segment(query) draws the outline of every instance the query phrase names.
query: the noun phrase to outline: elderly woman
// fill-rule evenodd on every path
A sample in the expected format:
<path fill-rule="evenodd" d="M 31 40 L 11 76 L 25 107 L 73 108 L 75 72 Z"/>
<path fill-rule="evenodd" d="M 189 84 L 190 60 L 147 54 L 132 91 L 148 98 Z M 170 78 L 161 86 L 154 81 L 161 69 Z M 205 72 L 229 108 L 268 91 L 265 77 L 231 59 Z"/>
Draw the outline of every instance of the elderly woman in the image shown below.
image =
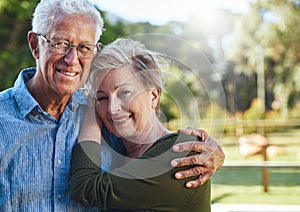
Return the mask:
<path fill-rule="evenodd" d="M 171 150 L 174 144 L 198 139 L 193 136 L 171 132 L 162 125 L 158 117 L 158 110 L 163 83 L 163 76 L 162 71 L 166 64 L 165 60 L 160 54 L 147 50 L 141 43 L 128 39 L 119 39 L 105 47 L 94 59 L 88 83 L 88 94 L 95 97 L 97 101 L 92 101 L 84 121 L 85 138 L 79 136 L 79 142 L 74 149 L 72 159 L 71 194 L 73 199 L 88 207 L 97 206 L 104 210 L 145 211 L 210 211 L 210 181 L 197 188 L 189 189 L 184 186 L 185 181 L 175 179 L 174 174 L 181 168 L 174 168 L 170 167 L 170 161 L 179 155 Z M 102 125 L 113 134 L 122 139 L 126 149 L 126 162 L 108 173 L 101 168 L 100 143 L 99 138 Z M 208 139 L 206 133 L 202 132 L 202 139 Z M 188 153 L 181 153 L 183 158 Z M 96 117 L 94 109 L 96 109 Z"/>

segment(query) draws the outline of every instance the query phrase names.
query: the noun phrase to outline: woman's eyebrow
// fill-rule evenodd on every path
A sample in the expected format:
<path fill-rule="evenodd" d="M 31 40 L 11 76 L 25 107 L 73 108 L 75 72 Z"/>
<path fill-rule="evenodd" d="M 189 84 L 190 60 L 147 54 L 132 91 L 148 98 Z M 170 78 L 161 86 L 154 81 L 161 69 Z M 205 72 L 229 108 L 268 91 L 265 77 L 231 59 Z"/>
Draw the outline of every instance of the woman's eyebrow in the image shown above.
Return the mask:
<path fill-rule="evenodd" d="M 115 90 L 121 87 L 128 86 L 133 86 L 133 85 L 129 83 L 125 83 L 123 84 L 122 84 L 115 86 L 114 90 L 115 88 Z M 106 93 L 102 90 L 97 90 L 97 93 Z"/>

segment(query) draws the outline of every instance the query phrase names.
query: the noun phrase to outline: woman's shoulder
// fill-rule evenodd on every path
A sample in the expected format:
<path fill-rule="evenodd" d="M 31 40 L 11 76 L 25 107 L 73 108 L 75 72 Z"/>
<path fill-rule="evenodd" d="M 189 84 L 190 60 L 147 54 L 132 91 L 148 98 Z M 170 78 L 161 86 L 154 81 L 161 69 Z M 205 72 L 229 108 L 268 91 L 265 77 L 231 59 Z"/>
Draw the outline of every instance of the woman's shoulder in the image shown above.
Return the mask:
<path fill-rule="evenodd" d="M 197 137 L 189 135 L 178 133 L 171 133 L 162 137 L 153 144 L 140 158 L 141 159 L 147 159 L 159 156 L 165 156 L 161 158 L 164 158 L 165 160 L 169 160 L 174 158 L 185 157 L 188 155 L 196 154 L 193 152 L 184 152 L 178 153 L 174 152 L 172 148 L 175 144 L 190 141 L 194 141 L 199 140 Z"/>
<path fill-rule="evenodd" d="M 198 138 L 189 135 L 176 133 L 172 133 L 165 136 L 158 140 L 154 146 L 145 154 L 145 158 L 146 158 L 150 161 L 152 165 L 147 167 L 153 171 L 165 169 L 165 173 L 163 173 L 151 179 L 157 183 L 160 187 L 159 195 L 161 199 L 161 203 L 166 203 L 164 204 L 169 205 L 170 208 L 174 207 L 179 211 L 210 211 L 210 181 L 208 181 L 200 187 L 194 189 L 190 189 L 185 187 L 185 183 L 189 180 L 193 180 L 193 177 L 186 179 L 178 180 L 174 178 L 174 174 L 183 168 L 172 168 L 170 165 L 170 161 L 175 158 L 184 157 L 194 153 L 193 152 L 175 153 L 172 149 L 173 145 L 177 143 L 188 141 L 194 141 Z"/>
<path fill-rule="evenodd" d="M 156 147 L 157 149 L 158 145 L 160 148 L 165 147 L 165 148 L 169 148 L 178 143 L 181 143 L 189 141 L 200 141 L 199 138 L 198 138 L 195 136 L 179 133 L 170 133 L 160 138 L 152 147 Z"/>

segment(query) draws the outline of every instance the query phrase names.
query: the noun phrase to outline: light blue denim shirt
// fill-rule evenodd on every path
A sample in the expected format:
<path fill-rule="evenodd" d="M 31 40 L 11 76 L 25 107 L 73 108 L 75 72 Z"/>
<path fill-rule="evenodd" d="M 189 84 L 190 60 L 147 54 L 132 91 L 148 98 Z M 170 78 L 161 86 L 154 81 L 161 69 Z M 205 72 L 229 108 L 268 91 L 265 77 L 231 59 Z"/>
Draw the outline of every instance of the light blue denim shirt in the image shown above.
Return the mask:
<path fill-rule="evenodd" d="M 25 84 L 35 73 L 35 68 L 31 68 L 22 71 L 15 83 L 14 87 L 6 90 L 0 93 L 0 211 L 6 212 L 13 211 L 86 211 L 85 209 L 70 199 L 69 190 L 70 161 L 73 147 L 76 141 L 80 125 L 80 121 L 83 113 L 79 111 L 84 107 L 84 100 L 82 103 L 74 94 L 70 99 L 65 109 L 59 122 L 47 113 L 43 111 L 28 91 Z"/>

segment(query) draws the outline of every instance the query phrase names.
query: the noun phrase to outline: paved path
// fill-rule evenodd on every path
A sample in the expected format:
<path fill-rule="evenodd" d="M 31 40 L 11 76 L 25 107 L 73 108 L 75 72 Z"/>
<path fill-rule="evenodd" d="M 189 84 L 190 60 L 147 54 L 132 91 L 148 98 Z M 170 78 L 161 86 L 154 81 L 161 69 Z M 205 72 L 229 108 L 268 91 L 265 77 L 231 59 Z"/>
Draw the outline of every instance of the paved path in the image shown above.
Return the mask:
<path fill-rule="evenodd" d="M 299 205 L 279 205 L 273 204 L 275 205 L 270 205 L 258 204 L 260 205 L 254 204 L 213 204 L 212 207 L 212 212 L 300 212 L 300 199 L 299 201 Z"/>

